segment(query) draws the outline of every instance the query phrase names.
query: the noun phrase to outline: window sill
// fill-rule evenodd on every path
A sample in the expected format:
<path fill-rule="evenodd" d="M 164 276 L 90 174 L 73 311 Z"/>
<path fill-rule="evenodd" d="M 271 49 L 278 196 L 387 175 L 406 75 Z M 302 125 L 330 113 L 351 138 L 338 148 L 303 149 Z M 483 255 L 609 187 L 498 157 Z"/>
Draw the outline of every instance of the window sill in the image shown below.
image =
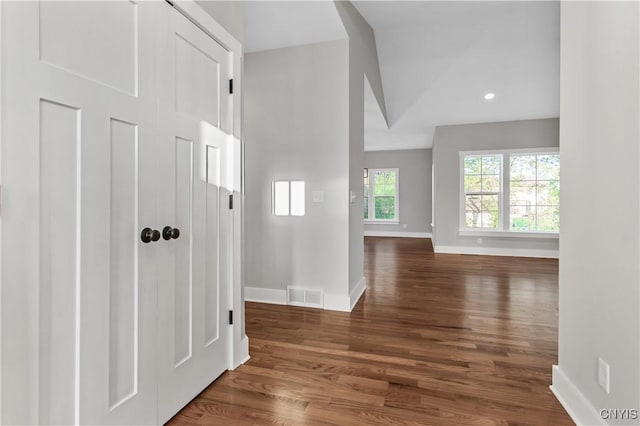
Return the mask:
<path fill-rule="evenodd" d="M 382 220 L 364 220 L 364 224 L 367 225 L 398 225 L 400 221 Z"/>
<path fill-rule="evenodd" d="M 550 239 L 559 239 L 559 232 L 527 232 L 505 231 L 493 231 L 459 230 L 459 236 L 480 237 L 514 238 L 527 238 Z"/>

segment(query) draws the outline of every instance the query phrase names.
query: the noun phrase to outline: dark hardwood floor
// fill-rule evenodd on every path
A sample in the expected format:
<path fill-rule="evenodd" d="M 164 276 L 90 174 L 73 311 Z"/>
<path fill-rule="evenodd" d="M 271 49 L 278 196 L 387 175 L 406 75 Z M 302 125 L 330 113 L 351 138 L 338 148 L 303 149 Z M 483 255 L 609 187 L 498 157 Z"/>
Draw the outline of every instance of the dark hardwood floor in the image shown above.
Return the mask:
<path fill-rule="evenodd" d="M 572 425 L 571 420 L 550 392 L 551 368 L 557 361 L 558 260 L 434 254 L 429 239 L 368 238 L 365 242 L 365 268 L 368 290 L 351 313 L 252 303 L 246 304 L 246 328 L 250 341 L 251 361 L 235 370 L 225 373 L 171 420 L 172 425 L 236 424 L 267 425 L 309 425 L 322 424 L 345 425 Z"/>

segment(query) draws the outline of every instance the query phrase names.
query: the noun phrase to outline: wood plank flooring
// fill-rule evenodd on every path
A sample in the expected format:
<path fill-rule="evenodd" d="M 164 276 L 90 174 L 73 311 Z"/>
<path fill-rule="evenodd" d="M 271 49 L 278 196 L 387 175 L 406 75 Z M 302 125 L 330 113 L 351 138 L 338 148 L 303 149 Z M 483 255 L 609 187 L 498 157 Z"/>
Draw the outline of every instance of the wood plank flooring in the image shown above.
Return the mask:
<path fill-rule="evenodd" d="M 573 425 L 570 419 L 548 389 L 551 382 L 551 366 L 557 362 L 558 282 L 558 260 L 434 254 L 429 240 L 366 237 L 365 242 L 365 272 L 368 289 L 352 313 L 253 303 L 246 303 L 246 330 L 250 340 L 251 361 L 235 370 L 226 373 L 204 391 L 169 422 L 173 425 Z"/>

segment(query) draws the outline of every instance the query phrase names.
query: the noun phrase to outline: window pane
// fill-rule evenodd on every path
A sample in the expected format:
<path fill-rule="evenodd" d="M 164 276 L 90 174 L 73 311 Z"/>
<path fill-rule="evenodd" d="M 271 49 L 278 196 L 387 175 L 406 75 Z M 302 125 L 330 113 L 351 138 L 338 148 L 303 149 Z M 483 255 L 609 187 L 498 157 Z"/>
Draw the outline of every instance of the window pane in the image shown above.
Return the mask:
<path fill-rule="evenodd" d="M 535 207 L 528 205 L 513 205 L 512 203 L 510 210 L 511 230 L 518 231 L 529 231 L 534 227 L 535 223 Z"/>
<path fill-rule="evenodd" d="M 395 196 L 384 196 L 380 197 L 376 196 L 374 200 L 375 202 L 375 219 L 395 219 Z"/>
<path fill-rule="evenodd" d="M 481 176 L 477 175 L 472 175 L 470 176 L 465 176 L 464 178 L 465 188 L 465 192 L 481 192 L 482 188 L 481 184 L 482 180 Z"/>
<path fill-rule="evenodd" d="M 537 189 L 536 205 L 560 205 L 560 200 L 559 181 L 544 181 L 538 182 Z"/>
<path fill-rule="evenodd" d="M 291 181 L 291 216 L 305 216 L 305 181 Z"/>
<path fill-rule="evenodd" d="M 289 181 L 276 181 L 273 186 L 274 214 L 280 216 L 289 216 Z"/>
<path fill-rule="evenodd" d="M 482 156 L 482 175 L 492 174 L 496 175 L 500 174 L 500 155 L 495 155 L 491 156 Z"/>
<path fill-rule="evenodd" d="M 395 172 L 385 171 L 376 172 L 375 176 L 374 187 L 374 196 L 395 196 L 396 184 L 396 176 Z"/>
<path fill-rule="evenodd" d="M 363 200 L 364 208 L 364 219 L 368 219 L 369 217 L 369 200 L 368 196 L 365 196 Z"/>
<path fill-rule="evenodd" d="M 519 180 L 536 180 L 536 156 L 511 156 L 510 163 L 510 176 L 512 181 Z"/>
<path fill-rule="evenodd" d="M 481 157 L 473 156 L 466 156 L 464 159 L 464 175 L 477 175 L 481 174 Z"/>
<path fill-rule="evenodd" d="M 524 205 L 535 206 L 536 202 L 536 181 L 512 181 L 510 184 L 510 205 Z"/>
<path fill-rule="evenodd" d="M 485 211 L 487 210 L 494 211 L 498 211 L 499 209 L 499 196 L 497 195 L 482 195 L 482 206 L 481 210 Z"/>
<path fill-rule="evenodd" d="M 482 178 L 482 192 L 500 192 L 500 179 L 499 175 L 491 175 L 487 176 L 483 175 Z"/>
<path fill-rule="evenodd" d="M 497 229 L 499 224 L 499 195 L 465 195 L 465 226 L 472 228 L 486 228 Z"/>
<path fill-rule="evenodd" d="M 471 211 L 467 210 L 465 214 L 465 226 L 469 228 L 474 228 L 478 227 L 478 228 L 482 226 L 481 221 L 481 217 L 478 211 Z"/>
<path fill-rule="evenodd" d="M 560 162 L 560 158 L 559 154 L 554 154 L 550 155 L 542 155 L 538 156 L 537 169 L 537 180 L 559 180 Z"/>
<path fill-rule="evenodd" d="M 478 213 L 482 210 L 481 205 L 481 196 L 479 195 L 466 195 L 465 198 L 466 211 L 469 212 L 474 212 Z"/>
<path fill-rule="evenodd" d="M 496 211 L 484 211 L 483 214 L 482 223 L 482 227 L 485 228 L 497 229 L 499 224 L 499 211 L 495 210 Z"/>
<path fill-rule="evenodd" d="M 537 231 L 559 231 L 559 220 L 560 222 L 559 208 L 558 206 L 537 206 Z"/>

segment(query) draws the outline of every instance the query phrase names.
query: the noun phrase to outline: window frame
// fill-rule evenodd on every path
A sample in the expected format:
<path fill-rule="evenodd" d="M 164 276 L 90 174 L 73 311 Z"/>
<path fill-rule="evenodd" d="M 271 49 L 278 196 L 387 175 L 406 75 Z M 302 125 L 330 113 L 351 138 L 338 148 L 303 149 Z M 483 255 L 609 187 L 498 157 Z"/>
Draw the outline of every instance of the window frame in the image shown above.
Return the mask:
<path fill-rule="evenodd" d="M 540 231 L 536 230 L 526 231 L 512 231 L 510 228 L 510 186 L 511 181 L 510 160 L 512 155 L 516 156 L 535 155 L 555 155 L 559 154 L 559 147 L 543 147 L 539 148 L 509 149 L 469 151 L 459 151 L 459 230 L 458 234 L 461 236 L 512 237 L 535 238 L 548 238 L 555 239 L 559 238 L 560 231 Z M 501 155 L 501 167 L 499 199 L 499 225 L 497 229 L 483 228 L 472 228 L 466 226 L 465 215 L 465 209 L 464 166 L 464 159 L 468 156 L 488 156 L 491 155 Z"/>
<path fill-rule="evenodd" d="M 498 232 L 503 229 L 504 213 L 504 169 L 505 157 L 502 152 L 483 152 L 471 153 L 467 152 L 463 155 L 461 152 L 460 159 L 460 168 L 461 172 L 460 179 L 461 183 L 460 190 L 460 229 L 464 231 L 478 231 L 492 233 Z M 498 195 L 498 210 L 499 214 L 498 219 L 498 226 L 496 229 L 488 228 L 475 228 L 466 226 L 466 195 L 469 194 L 465 191 L 464 172 L 464 159 L 468 156 L 478 157 L 489 156 L 498 156 L 500 160 L 500 167 L 499 190 L 496 192 L 487 192 L 488 195 Z M 479 192 L 480 196 L 485 193 Z"/>
<path fill-rule="evenodd" d="M 400 206 L 399 199 L 400 201 L 399 186 L 399 168 L 367 168 L 368 170 L 369 187 L 368 208 L 369 218 L 364 219 L 364 224 L 399 224 L 400 210 Z M 375 195 L 374 197 L 375 186 L 374 179 L 371 179 L 379 172 L 394 172 L 396 177 L 395 182 L 395 194 L 394 209 L 395 215 L 394 219 L 375 219 Z M 364 215 L 364 185 L 363 186 L 363 217 Z M 364 177 L 363 179 L 363 184 L 364 184 Z M 372 213 L 374 217 L 372 218 Z"/>
<path fill-rule="evenodd" d="M 272 216 L 277 217 L 302 217 L 306 216 L 307 212 L 307 195 L 306 197 L 307 188 L 306 181 L 301 179 L 295 179 L 287 180 L 281 179 L 277 179 L 272 181 L 271 188 L 271 212 Z M 276 213 L 276 187 L 278 183 L 286 183 L 288 191 L 288 199 L 287 214 L 280 214 Z M 304 196 L 303 203 L 303 210 L 302 214 L 293 214 L 292 211 L 293 200 L 292 199 L 292 183 L 302 183 L 304 188 L 302 195 Z"/>

